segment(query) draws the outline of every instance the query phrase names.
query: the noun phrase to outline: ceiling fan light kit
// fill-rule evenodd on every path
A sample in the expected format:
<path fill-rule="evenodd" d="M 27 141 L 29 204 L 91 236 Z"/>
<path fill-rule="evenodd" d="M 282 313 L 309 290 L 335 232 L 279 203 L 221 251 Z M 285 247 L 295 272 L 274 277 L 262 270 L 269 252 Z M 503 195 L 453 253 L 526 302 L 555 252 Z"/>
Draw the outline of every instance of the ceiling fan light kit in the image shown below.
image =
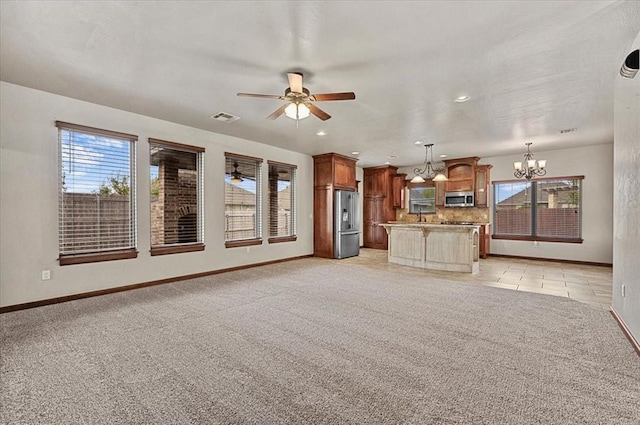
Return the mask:
<path fill-rule="evenodd" d="M 303 119 L 309 117 L 310 113 L 310 109 L 305 104 L 301 103 L 290 103 L 285 109 L 285 115 L 289 118 L 296 120 Z"/>
<path fill-rule="evenodd" d="M 231 176 L 230 182 L 234 184 L 237 184 L 243 182 L 242 175 L 238 170 L 238 163 L 236 162 L 235 161 L 233 165 L 234 169 L 230 174 Z"/>
<path fill-rule="evenodd" d="M 291 72 L 287 74 L 289 86 L 285 91 L 284 96 L 247 93 L 236 93 L 240 97 L 250 97 L 285 100 L 290 103 L 283 105 L 266 118 L 274 120 L 283 114 L 288 117 L 297 121 L 306 118 L 311 114 L 324 121 L 332 117 L 312 103 L 323 101 L 355 100 L 355 93 L 351 92 L 312 94 L 303 85 L 303 74 Z"/>

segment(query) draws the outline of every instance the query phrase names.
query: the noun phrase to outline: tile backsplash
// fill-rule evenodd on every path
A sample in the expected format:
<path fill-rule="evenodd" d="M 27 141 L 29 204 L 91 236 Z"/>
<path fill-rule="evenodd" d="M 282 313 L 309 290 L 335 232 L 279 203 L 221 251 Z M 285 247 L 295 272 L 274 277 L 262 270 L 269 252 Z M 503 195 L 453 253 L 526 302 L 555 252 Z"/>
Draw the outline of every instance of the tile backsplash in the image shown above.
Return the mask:
<path fill-rule="evenodd" d="M 444 221 L 464 221 L 485 224 L 490 222 L 490 212 L 489 208 L 454 208 L 436 207 L 436 213 L 422 215 L 422 221 L 425 222 L 438 224 Z M 396 220 L 400 222 L 417 222 L 418 218 L 418 214 L 409 214 L 407 209 L 396 209 Z"/>

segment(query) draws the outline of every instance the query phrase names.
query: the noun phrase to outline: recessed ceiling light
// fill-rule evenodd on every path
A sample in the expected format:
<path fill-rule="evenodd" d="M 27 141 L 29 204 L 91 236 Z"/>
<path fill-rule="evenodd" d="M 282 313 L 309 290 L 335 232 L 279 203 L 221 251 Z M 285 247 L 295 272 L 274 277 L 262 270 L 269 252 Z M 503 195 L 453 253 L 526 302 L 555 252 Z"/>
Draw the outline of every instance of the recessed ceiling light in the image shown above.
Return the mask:
<path fill-rule="evenodd" d="M 358 151 L 352 151 L 351 153 L 354 155 L 358 155 L 361 153 Z"/>
<path fill-rule="evenodd" d="M 388 158 L 392 159 L 397 158 L 397 155 L 389 155 Z"/>
<path fill-rule="evenodd" d="M 384 164 L 386 165 L 390 165 L 391 163 L 388 161 L 387 160 Z"/>
<path fill-rule="evenodd" d="M 327 133 L 326 132 L 321 130 L 322 131 L 319 131 L 315 134 L 318 136 L 325 136 Z"/>
<path fill-rule="evenodd" d="M 420 140 L 416 141 L 413 143 L 416 145 L 422 145 L 424 142 Z"/>
<path fill-rule="evenodd" d="M 444 154 L 442 154 L 438 157 L 442 158 L 446 158 L 448 155 Z"/>
<path fill-rule="evenodd" d="M 469 99 L 470 101 L 470 96 L 466 95 L 463 95 L 456 97 L 455 102 L 459 103 L 463 103 L 468 101 Z"/>

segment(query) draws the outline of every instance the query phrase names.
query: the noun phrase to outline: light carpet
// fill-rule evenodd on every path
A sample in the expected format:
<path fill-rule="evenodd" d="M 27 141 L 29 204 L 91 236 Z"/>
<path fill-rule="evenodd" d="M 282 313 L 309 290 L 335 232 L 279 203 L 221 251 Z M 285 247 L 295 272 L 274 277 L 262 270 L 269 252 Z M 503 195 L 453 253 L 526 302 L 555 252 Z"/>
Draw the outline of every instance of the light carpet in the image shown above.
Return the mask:
<path fill-rule="evenodd" d="M 415 273 L 399 274 L 326 260 L 310 258 L 0 315 L 1 370 L 0 421 L 9 424 L 300 424 L 637 424 L 640 417 L 640 361 L 609 313 L 568 299 L 424 278 Z"/>

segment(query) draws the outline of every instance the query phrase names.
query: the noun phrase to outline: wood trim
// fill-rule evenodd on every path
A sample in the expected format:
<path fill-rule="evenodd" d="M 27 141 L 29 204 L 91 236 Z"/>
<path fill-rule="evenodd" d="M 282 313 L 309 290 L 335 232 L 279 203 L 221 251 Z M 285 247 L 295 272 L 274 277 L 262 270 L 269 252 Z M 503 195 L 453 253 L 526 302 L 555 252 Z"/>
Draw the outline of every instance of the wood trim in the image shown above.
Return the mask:
<path fill-rule="evenodd" d="M 20 304 L 10 306 L 0 307 L 0 314 L 54 304 L 86 298 L 110 294 L 158 285 L 203 277 L 218 274 L 257 267 L 313 257 L 313 254 L 305 255 L 251 264 L 192 274 L 179 276 L 157 280 L 100 290 L 36 301 Z"/>
<path fill-rule="evenodd" d="M 636 353 L 640 358 L 640 345 L 634 337 L 624 322 L 612 306 L 610 309 L 611 314 L 630 343 L 632 347 L 636 352 Z"/>
<path fill-rule="evenodd" d="M 189 145 L 175 142 L 167 141 L 162 140 L 153 138 L 148 138 L 148 143 L 152 144 L 157 144 L 176 149 L 184 151 L 188 151 L 201 153 L 205 152 L 205 148 L 197 146 Z"/>
<path fill-rule="evenodd" d="M 237 240 L 225 241 L 225 247 L 227 248 L 231 248 L 248 246 L 261 245 L 262 243 L 262 238 L 257 238 L 255 239 L 249 239 Z"/>
<path fill-rule="evenodd" d="M 573 176 L 569 176 L 549 177 L 536 178 L 529 180 L 518 179 L 502 180 L 495 180 L 491 182 L 492 184 L 509 183 L 517 182 L 522 183 L 530 182 L 535 181 L 542 181 L 565 180 L 569 179 L 576 180 L 583 180 L 585 179 L 584 175 L 577 175 Z"/>
<path fill-rule="evenodd" d="M 167 246 L 151 247 L 150 251 L 150 255 L 153 256 L 173 254 L 190 252 L 203 251 L 205 250 L 205 245 L 202 243 L 196 243 L 198 244 L 181 245 L 171 246 Z"/>
<path fill-rule="evenodd" d="M 546 237 L 534 236 L 512 235 L 492 235 L 492 239 L 512 240 L 523 241 L 532 241 L 549 242 L 572 243 L 583 243 L 583 239 L 579 238 L 560 238 Z"/>
<path fill-rule="evenodd" d="M 135 249 L 127 249 L 129 250 L 113 251 L 100 253 L 96 253 L 72 255 L 60 255 L 58 259 L 60 266 L 89 263 L 118 260 L 137 258 L 138 251 Z"/>
<path fill-rule="evenodd" d="M 607 263 L 603 263 L 583 261 L 573 260 L 558 259 L 538 257 L 524 256 L 501 254 L 489 253 L 493 257 L 500 257 L 517 259 L 521 259 L 543 261 L 556 262 L 561 263 L 583 265 L 588 265 L 602 267 L 607 267 L 611 268 L 613 264 Z"/>
<path fill-rule="evenodd" d="M 241 160 L 246 160 L 255 161 L 261 163 L 263 162 L 263 159 L 261 158 L 244 155 L 232 153 L 230 152 L 225 152 L 224 154 L 225 158 L 233 158 Z"/>
<path fill-rule="evenodd" d="M 293 169 L 297 169 L 297 165 L 290 164 L 276 161 L 268 160 L 267 163 L 269 165 L 280 166 L 289 168 Z"/>
<path fill-rule="evenodd" d="M 358 158 L 354 158 L 349 156 L 340 154 L 333 152 L 329 153 L 321 154 L 317 155 L 313 155 L 312 158 L 316 159 L 320 159 L 325 158 L 330 159 L 333 157 L 342 158 L 351 161 L 355 163 L 359 160 Z"/>
<path fill-rule="evenodd" d="M 275 243 L 290 242 L 297 241 L 297 236 L 283 236 L 279 237 L 272 237 L 268 238 L 268 243 Z"/>
<path fill-rule="evenodd" d="M 55 121 L 55 125 L 60 129 L 76 130 L 105 136 L 109 137 L 113 137 L 135 141 L 138 141 L 138 136 L 130 134 L 97 128 L 86 126 L 70 123 L 59 121 Z"/>

